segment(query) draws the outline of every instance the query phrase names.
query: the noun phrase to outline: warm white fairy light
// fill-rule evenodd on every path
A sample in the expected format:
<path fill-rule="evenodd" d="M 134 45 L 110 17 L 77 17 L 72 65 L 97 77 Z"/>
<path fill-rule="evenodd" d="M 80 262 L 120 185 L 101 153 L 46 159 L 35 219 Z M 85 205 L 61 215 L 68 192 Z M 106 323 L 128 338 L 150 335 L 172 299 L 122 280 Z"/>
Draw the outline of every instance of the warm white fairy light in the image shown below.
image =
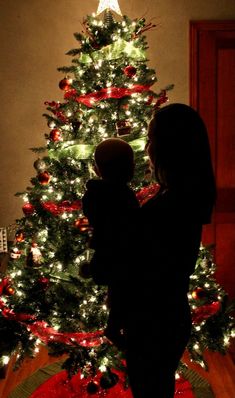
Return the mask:
<path fill-rule="evenodd" d="M 107 368 L 105 365 L 101 365 L 100 364 L 99 369 L 102 373 L 106 372 Z"/>
<path fill-rule="evenodd" d="M 10 359 L 10 357 L 8 356 L 2 356 L 2 361 L 3 365 L 7 365 Z"/>
<path fill-rule="evenodd" d="M 96 297 L 95 296 L 91 296 L 89 299 L 90 302 L 96 302 Z"/>
<path fill-rule="evenodd" d="M 106 133 L 105 132 L 105 128 L 103 126 L 99 126 L 98 131 L 100 134 Z"/>
<path fill-rule="evenodd" d="M 229 336 L 225 335 L 224 338 L 224 345 L 228 346 L 230 342 L 230 340 Z"/>
<path fill-rule="evenodd" d="M 197 325 L 196 327 L 195 325 L 195 330 L 198 331 L 202 330 L 201 329 L 201 326 Z"/>
<path fill-rule="evenodd" d="M 28 202 L 28 195 L 26 194 L 24 196 L 23 194 L 23 198 L 22 196 L 24 202 Z"/>

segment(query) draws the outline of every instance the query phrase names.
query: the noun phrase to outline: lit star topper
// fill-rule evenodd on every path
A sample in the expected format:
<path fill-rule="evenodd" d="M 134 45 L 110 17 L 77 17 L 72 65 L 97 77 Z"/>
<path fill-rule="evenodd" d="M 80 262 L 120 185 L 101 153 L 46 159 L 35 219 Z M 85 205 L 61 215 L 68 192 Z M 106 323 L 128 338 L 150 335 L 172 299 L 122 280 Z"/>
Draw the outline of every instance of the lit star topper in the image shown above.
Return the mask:
<path fill-rule="evenodd" d="M 103 11 L 107 9 L 115 11 L 117 14 L 122 15 L 118 2 L 118 0 L 100 0 L 97 11 L 97 15 L 101 14 Z"/>

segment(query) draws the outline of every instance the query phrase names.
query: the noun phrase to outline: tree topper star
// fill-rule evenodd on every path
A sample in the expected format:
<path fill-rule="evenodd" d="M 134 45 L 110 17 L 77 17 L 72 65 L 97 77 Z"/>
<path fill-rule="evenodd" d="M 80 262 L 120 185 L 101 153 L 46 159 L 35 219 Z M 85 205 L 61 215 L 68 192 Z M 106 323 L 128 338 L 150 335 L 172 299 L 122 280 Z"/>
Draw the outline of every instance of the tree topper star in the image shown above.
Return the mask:
<path fill-rule="evenodd" d="M 118 2 L 118 0 L 100 0 L 97 11 L 97 15 L 101 14 L 103 11 L 107 9 L 115 11 L 118 14 L 122 16 L 122 15 Z"/>

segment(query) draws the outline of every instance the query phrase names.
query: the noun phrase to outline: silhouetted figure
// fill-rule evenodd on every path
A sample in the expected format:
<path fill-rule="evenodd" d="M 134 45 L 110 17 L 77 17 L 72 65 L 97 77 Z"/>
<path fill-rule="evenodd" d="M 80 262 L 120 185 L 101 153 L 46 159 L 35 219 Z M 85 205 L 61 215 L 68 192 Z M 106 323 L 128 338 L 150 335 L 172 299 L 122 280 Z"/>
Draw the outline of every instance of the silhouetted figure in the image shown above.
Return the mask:
<path fill-rule="evenodd" d="M 187 295 L 189 288 L 189 277 L 194 271 L 199 249 L 203 224 L 210 223 L 216 193 L 207 132 L 205 125 L 198 113 L 189 106 L 182 104 L 170 104 L 157 111 L 149 125 L 148 138 L 146 149 L 150 159 L 150 165 L 161 187 L 160 191 L 140 208 L 137 224 L 134 230 L 138 229 L 135 238 L 135 249 L 132 245 L 133 259 L 129 266 L 129 276 L 124 286 L 128 286 L 126 302 L 126 324 L 125 331 L 127 343 L 126 356 L 130 384 L 134 398 L 174 398 L 175 372 L 190 337 L 191 329 L 191 318 Z"/>

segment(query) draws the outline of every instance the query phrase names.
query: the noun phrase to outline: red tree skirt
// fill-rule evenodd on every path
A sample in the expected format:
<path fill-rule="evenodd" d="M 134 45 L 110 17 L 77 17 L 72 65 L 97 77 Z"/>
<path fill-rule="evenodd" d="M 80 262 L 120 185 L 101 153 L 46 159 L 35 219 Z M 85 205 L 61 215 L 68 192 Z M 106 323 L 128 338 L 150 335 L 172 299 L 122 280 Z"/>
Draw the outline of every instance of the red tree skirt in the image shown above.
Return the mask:
<path fill-rule="evenodd" d="M 68 380 L 66 371 L 62 371 L 58 373 L 50 378 L 44 383 L 37 388 L 29 398 L 106 398 L 132 398 L 132 395 L 130 389 L 124 389 L 121 374 L 115 370 L 119 377 L 119 382 L 115 386 L 111 388 L 106 390 L 99 388 L 98 393 L 87 393 L 87 387 L 92 379 L 81 379 L 79 372 L 77 375 L 73 376 L 71 380 Z M 192 391 L 192 386 L 188 381 L 183 378 L 179 378 L 176 382 L 175 398 L 196 398 Z M 92 381 L 99 382 L 99 376 L 98 376 Z"/>

